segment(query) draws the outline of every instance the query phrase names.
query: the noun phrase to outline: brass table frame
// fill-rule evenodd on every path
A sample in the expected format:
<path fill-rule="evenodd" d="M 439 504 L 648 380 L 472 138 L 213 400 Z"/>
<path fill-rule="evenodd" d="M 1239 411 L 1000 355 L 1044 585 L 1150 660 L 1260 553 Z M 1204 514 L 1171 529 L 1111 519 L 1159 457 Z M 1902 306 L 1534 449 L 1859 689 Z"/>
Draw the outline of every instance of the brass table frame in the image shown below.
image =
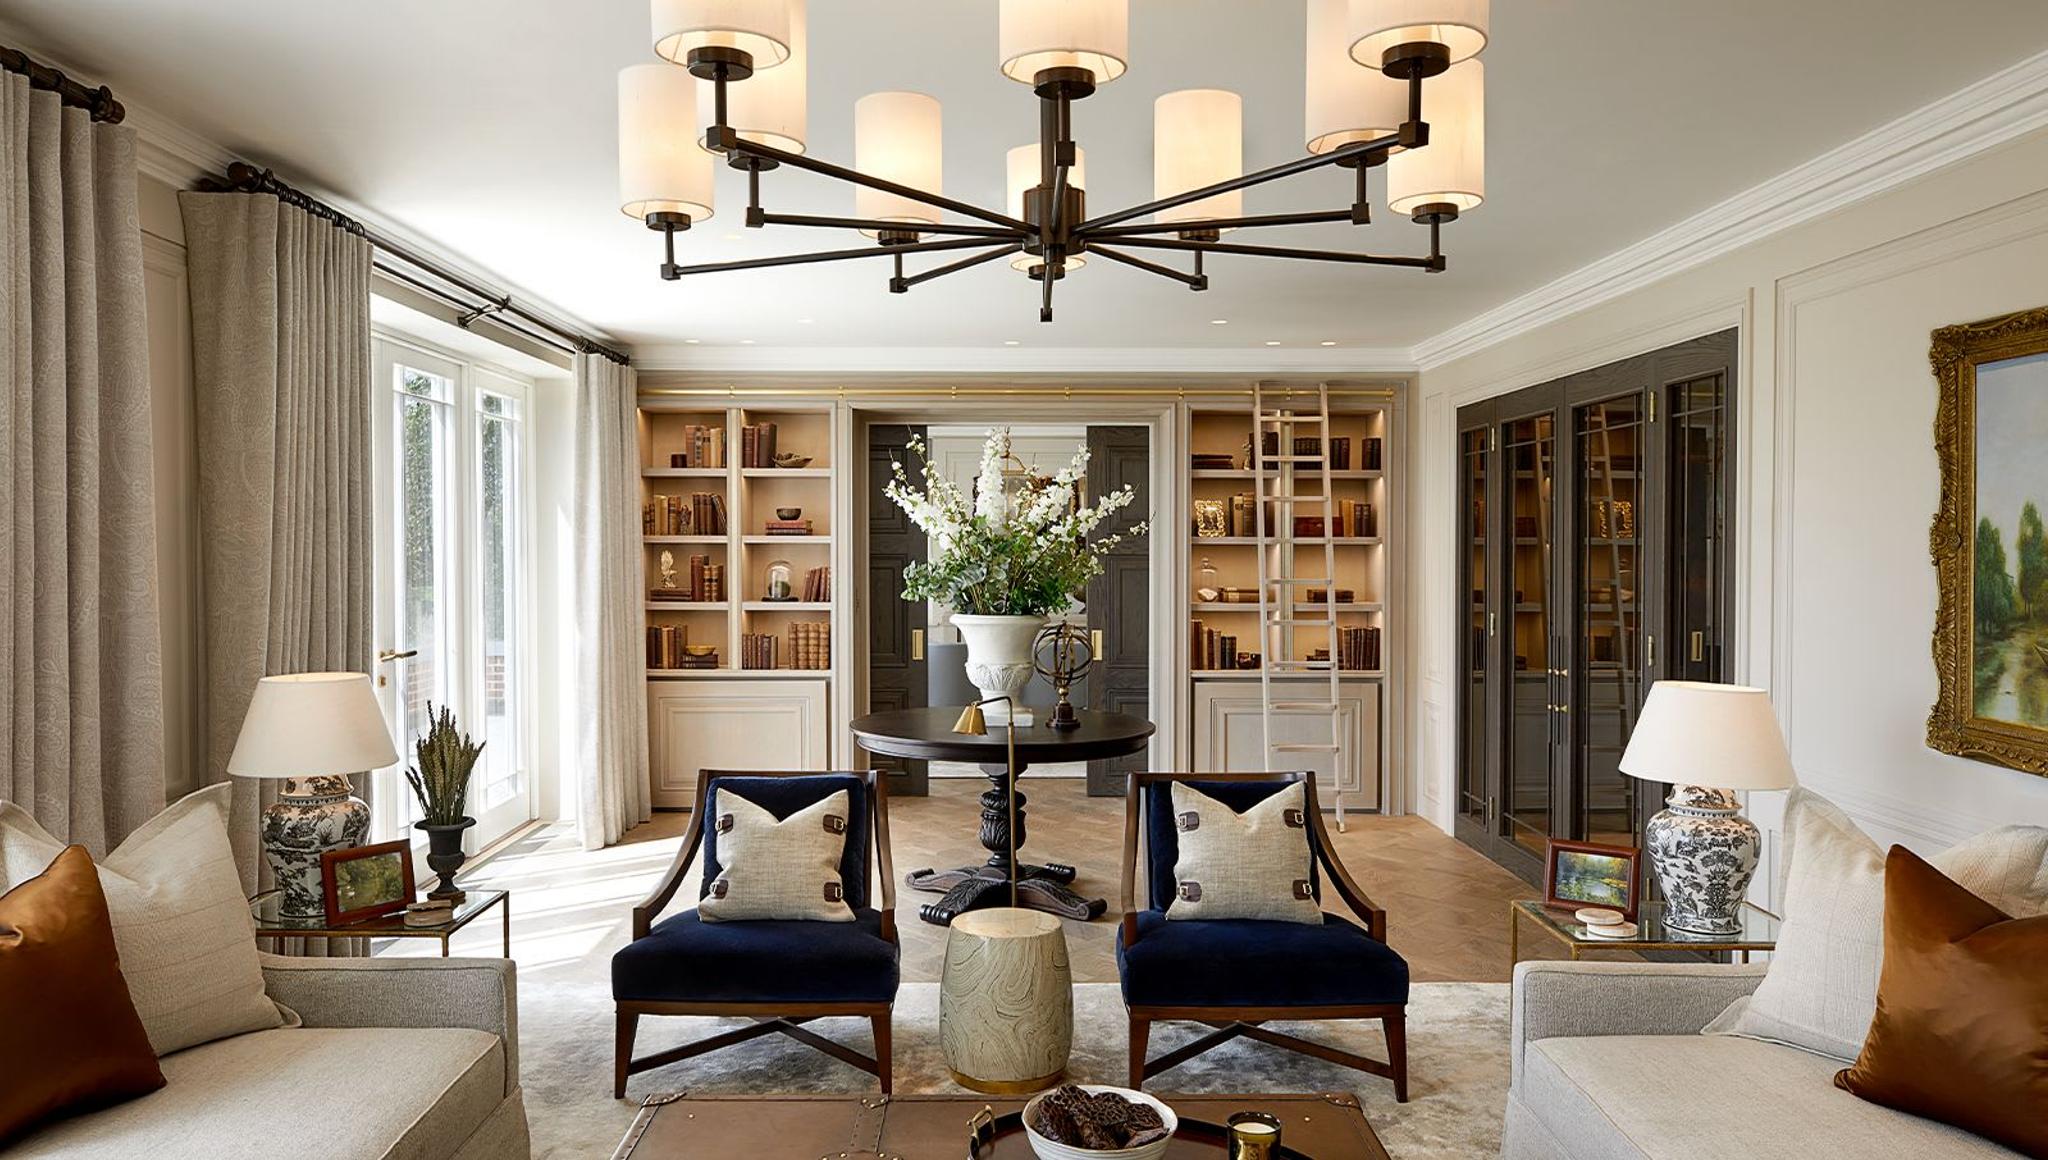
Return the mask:
<path fill-rule="evenodd" d="M 1738 954 L 1742 963 L 1749 963 L 1752 951 L 1774 951 L 1776 938 L 1755 939 L 1738 936 L 1690 935 L 1680 938 L 1645 939 L 1641 938 L 1593 939 L 1575 936 L 1568 930 L 1560 912 L 1548 907 L 1541 900 L 1513 900 L 1509 907 L 1510 970 L 1520 962 L 1519 930 L 1524 916 L 1533 921 L 1537 927 L 1566 945 L 1572 961 L 1580 961 L 1587 950 L 1728 952 Z M 1744 901 L 1743 907 L 1773 920 L 1780 917 Z"/>
<path fill-rule="evenodd" d="M 258 903 L 279 892 L 262 892 L 250 899 L 251 914 L 256 924 L 256 938 L 280 941 L 294 938 L 343 939 L 418 938 L 439 939 L 442 957 L 450 957 L 450 938 L 494 906 L 501 911 L 502 955 L 510 960 L 510 890 L 465 888 L 469 898 L 482 900 L 465 913 L 462 904 L 458 904 L 456 917 L 445 923 L 426 927 L 404 926 L 402 912 L 344 925 L 329 924 L 323 919 L 311 919 L 306 927 L 267 925 L 255 913 Z"/>

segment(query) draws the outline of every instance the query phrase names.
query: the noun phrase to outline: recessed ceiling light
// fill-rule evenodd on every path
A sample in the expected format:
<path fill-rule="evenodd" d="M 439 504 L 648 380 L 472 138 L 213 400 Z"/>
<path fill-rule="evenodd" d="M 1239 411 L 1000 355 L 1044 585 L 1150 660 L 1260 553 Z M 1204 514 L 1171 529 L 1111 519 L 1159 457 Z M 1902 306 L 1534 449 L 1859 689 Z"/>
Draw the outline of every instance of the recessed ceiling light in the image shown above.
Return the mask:
<path fill-rule="evenodd" d="M 1280 341 L 1276 340 L 1267 340 L 1264 345 L 1271 347 L 1276 347 L 1282 345 Z"/>
<path fill-rule="evenodd" d="M 696 338 L 689 338 L 684 340 L 685 344 L 692 345 L 697 345 L 701 343 L 701 340 Z"/>
<path fill-rule="evenodd" d="M 814 324 L 815 320 L 812 318 L 805 317 L 796 320 L 797 324 L 802 325 L 809 325 Z"/>
<path fill-rule="evenodd" d="M 1211 325 L 1226 325 L 1230 320 L 1219 318 L 1210 320 Z"/>
<path fill-rule="evenodd" d="M 1004 340 L 1003 346 L 1015 346 L 1019 345 L 1019 340 Z"/>
<path fill-rule="evenodd" d="M 744 339 L 740 340 L 740 345 L 755 345 L 755 340 L 751 339 Z"/>
<path fill-rule="evenodd" d="M 1324 340 L 1319 344 L 1324 347 L 1333 347 L 1339 344 L 1337 342 L 1330 340 Z"/>
<path fill-rule="evenodd" d="M 741 235 L 737 233 L 727 233 L 721 236 L 724 241 L 735 242 L 741 240 Z"/>

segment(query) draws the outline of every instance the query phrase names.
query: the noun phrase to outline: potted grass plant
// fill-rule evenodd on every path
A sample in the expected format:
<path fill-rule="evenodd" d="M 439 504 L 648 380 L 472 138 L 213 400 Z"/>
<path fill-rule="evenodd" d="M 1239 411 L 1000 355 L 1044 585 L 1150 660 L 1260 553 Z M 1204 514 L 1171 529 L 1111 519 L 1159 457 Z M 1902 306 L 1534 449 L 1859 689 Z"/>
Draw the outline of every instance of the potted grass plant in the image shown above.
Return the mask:
<path fill-rule="evenodd" d="M 457 728 L 451 709 L 444 705 L 437 715 L 431 701 L 427 707 L 429 729 L 416 743 L 416 764 L 407 768 L 406 775 L 424 816 L 414 826 L 426 832 L 429 840 L 428 864 L 440 877 L 429 898 L 461 900 L 463 893 L 453 881 L 467 857 L 462 848 L 464 832 L 476 823 L 465 811 L 471 774 L 484 746 Z"/>

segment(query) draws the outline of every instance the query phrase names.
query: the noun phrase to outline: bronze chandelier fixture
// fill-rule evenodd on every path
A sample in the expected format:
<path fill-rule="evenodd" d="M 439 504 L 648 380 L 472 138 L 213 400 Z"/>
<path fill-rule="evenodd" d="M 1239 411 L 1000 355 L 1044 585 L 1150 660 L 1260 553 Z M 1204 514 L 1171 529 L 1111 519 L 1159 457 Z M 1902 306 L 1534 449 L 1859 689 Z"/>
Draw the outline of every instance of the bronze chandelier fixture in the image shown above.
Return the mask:
<path fill-rule="evenodd" d="M 1203 291 L 1210 285 L 1204 259 L 1214 254 L 1444 271 L 1440 229 L 1483 201 L 1483 74 L 1477 57 L 1486 42 L 1487 0 L 1307 0 L 1305 156 L 1243 173 L 1239 97 L 1221 90 L 1190 90 L 1161 97 L 1156 107 L 1154 199 L 1090 217 L 1072 108 L 1127 69 L 1128 0 L 1000 0 L 1002 71 L 1033 88 L 1040 110 L 1034 174 L 1027 145 L 1011 153 L 1012 214 L 938 193 L 938 102 L 916 93 L 877 93 L 856 104 L 856 154 L 875 161 L 854 169 L 807 156 L 798 137 L 803 120 L 802 0 L 653 0 L 655 48 L 664 63 L 630 67 L 620 74 L 621 208 L 663 236 L 661 278 L 886 257 L 891 293 L 1004 258 L 1039 284 L 1039 321 L 1051 322 L 1055 287 L 1071 271 L 1096 256 Z M 746 224 L 861 231 L 872 244 L 732 261 L 679 264 L 675 237 L 711 214 L 713 159 L 747 174 Z M 1427 255 L 1379 254 L 1226 241 L 1233 231 L 1325 223 L 1371 224 L 1370 174 L 1386 171 L 1388 206 L 1428 229 Z M 1243 214 L 1242 191 L 1334 165 L 1354 173 L 1351 203 L 1328 211 Z M 786 165 L 854 185 L 856 217 L 772 213 L 762 203 L 762 174 Z M 733 108 L 779 72 L 786 93 L 766 93 L 737 119 Z M 1426 85 L 1452 116 L 1435 130 L 1424 114 Z M 956 252 L 963 255 L 914 271 L 911 259 Z M 698 81 L 709 96 L 708 125 L 696 116 Z"/>

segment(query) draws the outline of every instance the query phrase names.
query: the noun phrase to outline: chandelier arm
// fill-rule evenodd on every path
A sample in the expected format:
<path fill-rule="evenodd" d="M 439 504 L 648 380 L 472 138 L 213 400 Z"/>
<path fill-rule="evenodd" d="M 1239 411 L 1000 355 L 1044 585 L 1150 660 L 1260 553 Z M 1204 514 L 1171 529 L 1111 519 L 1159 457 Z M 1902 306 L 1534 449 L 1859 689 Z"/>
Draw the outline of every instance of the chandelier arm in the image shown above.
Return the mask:
<path fill-rule="evenodd" d="M 1394 266 L 1440 271 L 1446 266 L 1442 254 L 1426 256 L 1380 255 L 1218 242 L 1194 242 L 1177 239 L 1125 237 L 1116 240 L 1116 245 L 1209 254 L 1227 254 L 1355 264 Z"/>
<path fill-rule="evenodd" d="M 1404 145 L 1402 134 L 1396 133 L 1382 137 L 1348 144 L 1326 153 L 1310 155 L 1207 186 L 1133 206 L 1085 221 L 1077 227 L 1077 231 L 1091 231 L 1224 193 L 1251 187 L 1330 165 L 1379 150 L 1389 150 Z"/>
<path fill-rule="evenodd" d="M 749 213 L 748 226 L 782 225 L 806 227 L 841 228 L 881 231 L 905 231 L 1001 240 L 1022 239 L 1020 231 L 1009 227 L 943 223 L 936 225 L 859 218 L 771 213 Z"/>
<path fill-rule="evenodd" d="M 870 257 L 947 251 L 987 246 L 987 239 L 968 238 L 918 243 L 892 247 L 871 246 L 852 249 L 775 256 L 725 262 L 705 263 L 676 267 L 677 275 L 721 272 L 848 260 Z"/>
<path fill-rule="evenodd" d="M 806 155 L 743 139 L 729 127 L 713 127 L 706 135 L 725 151 L 771 160 L 838 180 L 865 186 L 1015 230 L 1030 232 L 1032 228 L 1023 221 L 961 201 L 869 175 Z"/>
<path fill-rule="evenodd" d="M 1098 229 L 1083 227 L 1077 232 L 1078 236 L 1090 240 L 1112 240 L 1123 237 L 1211 230 L 1225 230 L 1271 226 L 1349 222 L 1355 220 L 1351 209 L 1208 219 L 1134 225 L 1111 226 Z"/>
<path fill-rule="evenodd" d="M 1040 275 L 1041 287 L 1040 323 L 1050 323 L 1053 318 L 1052 305 L 1054 286 L 1058 279 L 1052 266 L 1047 264 Z"/>
<path fill-rule="evenodd" d="M 1090 246 L 1088 253 L 1101 256 L 1137 269 L 1183 283 L 1193 290 L 1202 291 L 1208 289 L 1208 281 L 1205 275 L 1187 273 L 1131 255 L 1125 254 L 1101 245 Z"/>
<path fill-rule="evenodd" d="M 898 275 L 890 279 L 890 293 L 903 293 L 913 286 L 1014 254 L 1022 249 L 1023 243 L 1019 240 L 912 275 Z"/>

